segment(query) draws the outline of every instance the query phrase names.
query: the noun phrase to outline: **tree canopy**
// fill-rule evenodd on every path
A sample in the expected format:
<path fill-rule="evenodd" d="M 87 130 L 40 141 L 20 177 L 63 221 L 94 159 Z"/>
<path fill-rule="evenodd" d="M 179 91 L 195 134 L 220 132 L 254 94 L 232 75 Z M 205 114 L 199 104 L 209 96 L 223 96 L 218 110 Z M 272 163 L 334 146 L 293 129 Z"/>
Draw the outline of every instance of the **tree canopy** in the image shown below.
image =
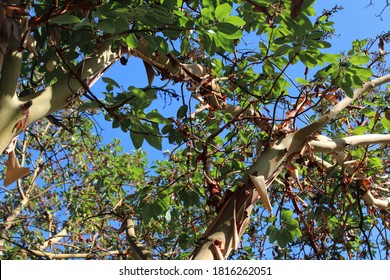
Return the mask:
<path fill-rule="evenodd" d="M 236 0 L 232 1 L 202 0 L 110 1 L 106 0 L 22 1 L 1 0 L 0 5 L 0 147 L 2 168 L 0 245 L 1 259 L 357 259 L 388 259 L 390 255 L 389 231 L 390 187 L 389 174 L 390 114 L 388 53 L 384 47 L 390 42 L 390 31 L 386 30 L 369 38 L 353 40 L 348 51 L 337 53 L 330 51 L 332 38 L 336 35 L 332 18 L 343 7 L 337 6 L 316 12 L 314 0 Z M 147 77 L 147 83 L 140 88 L 130 76 L 125 85 L 103 74 L 116 63 L 125 70 L 132 67 L 133 57 L 143 63 L 137 70 Z M 104 126 L 107 120 L 114 130 L 124 131 L 129 137 L 107 143 L 104 136 L 111 131 Z M 106 86 L 103 92 L 95 92 L 92 86 L 100 78 Z M 135 151 L 129 152 L 123 148 L 127 141 L 132 143 Z M 149 155 L 158 152 L 161 156 L 150 162 Z"/>

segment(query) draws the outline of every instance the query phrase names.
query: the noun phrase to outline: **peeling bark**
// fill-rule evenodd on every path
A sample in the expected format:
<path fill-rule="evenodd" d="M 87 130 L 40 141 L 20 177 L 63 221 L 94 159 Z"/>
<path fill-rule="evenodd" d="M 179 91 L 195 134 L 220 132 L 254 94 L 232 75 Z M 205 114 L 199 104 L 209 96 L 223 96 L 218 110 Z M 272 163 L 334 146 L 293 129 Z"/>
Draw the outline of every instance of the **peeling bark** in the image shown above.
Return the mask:
<path fill-rule="evenodd" d="M 81 70 L 80 77 L 74 77 L 70 73 L 66 75 L 52 86 L 48 87 L 41 91 L 26 98 L 18 98 L 16 92 L 17 80 L 19 76 L 21 61 L 21 57 L 20 53 L 7 54 L 5 63 L 7 69 L 3 70 L 0 82 L 0 119 L 7 119 L 7 122 L 0 122 L 0 151 L 3 151 L 13 138 L 22 131 L 15 129 L 15 125 L 23 118 L 21 105 L 29 101 L 32 101 L 25 124 L 27 126 L 51 113 L 64 108 L 71 102 L 72 97 L 78 98 L 84 91 L 84 85 L 80 83 L 79 78 L 83 81 L 90 87 L 102 73 L 118 59 L 117 55 L 111 48 L 111 42 L 107 41 L 101 45 L 97 52 L 84 60 L 77 67 Z"/>

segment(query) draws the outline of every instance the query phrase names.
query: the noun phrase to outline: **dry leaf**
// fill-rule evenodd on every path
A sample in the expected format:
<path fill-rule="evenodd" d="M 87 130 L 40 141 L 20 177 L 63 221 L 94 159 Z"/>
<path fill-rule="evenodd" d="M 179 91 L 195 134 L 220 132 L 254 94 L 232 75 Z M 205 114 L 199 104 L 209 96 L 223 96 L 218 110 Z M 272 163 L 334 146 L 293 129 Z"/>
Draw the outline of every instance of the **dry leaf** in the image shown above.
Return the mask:
<path fill-rule="evenodd" d="M 380 54 L 380 55 L 384 55 L 385 54 L 384 47 L 384 41 L 382 37 L 379 39 L 379 41 L 378 46 Z"/>
<path fill-rule="evenodd" d="M 303 190 L 303 187 L 300 181 L 299 176 L 298 168 L 290 164 L 286 164 L 287 167 L 291 175 L 296 182 L 297 182 L 300 189 L 301 190 Z"/>
<path fill-rule="evenodd" d="M 153 67 L 149 64 L 144 61 L 143 61 L 147 75 L 148 81 L 149 86 L 151 86 L 155 77 L 155 73 Z"/>
<path fill-rule="evenodd" d="M 6 173 L 4 183 L 5 187 L 20 179 L 26 176 L 30 173 L 30 169 L 29 168 L 21 167 L 17 159 L 14 151 L 10 151 L 8 159 L 6 163 L 6 168 L 7 166 Z"/>
<path fill-rule="evenodd" d="M 270 213 L 272 216 L 273 214 L 273 212 L 271 204 L 269 198 L 266 185 L 264 176 L 257 176 L 249 175 L 250 178 L 263 203 L 265 207 Z"/>

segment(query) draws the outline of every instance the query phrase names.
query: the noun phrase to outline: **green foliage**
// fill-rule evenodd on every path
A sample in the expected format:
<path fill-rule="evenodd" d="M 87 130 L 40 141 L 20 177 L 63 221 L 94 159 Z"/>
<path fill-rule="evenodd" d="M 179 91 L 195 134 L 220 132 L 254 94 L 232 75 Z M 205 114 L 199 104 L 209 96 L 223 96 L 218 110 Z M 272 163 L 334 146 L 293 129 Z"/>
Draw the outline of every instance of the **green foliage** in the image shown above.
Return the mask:
<path fill-rule="evenodd" d="M 294 242 L 296 238 L 301 236 L 302 234 L 299 228 L 299 222 L 295 219 L 292 218 L 293 212 L 289 210 L 285 210 L 281 212 L 280 223 L 280 227 L 277 227 L 274 225 L 269 226 L 266 233 L 269 237 L 269 241 L 272 243 L 277 241 L 278 245 L 284 248 L 290 243 Z"/>
<path fill-rule="evenodd" d="M 80 23 L 80 19 L 76 16 L 71 15 L 67 14 L 63 14 L 65 15 L 60 15 L 56 17 L 49 19 L 48 22 L 52 24 L 64 25 L 75 24 Z"/>

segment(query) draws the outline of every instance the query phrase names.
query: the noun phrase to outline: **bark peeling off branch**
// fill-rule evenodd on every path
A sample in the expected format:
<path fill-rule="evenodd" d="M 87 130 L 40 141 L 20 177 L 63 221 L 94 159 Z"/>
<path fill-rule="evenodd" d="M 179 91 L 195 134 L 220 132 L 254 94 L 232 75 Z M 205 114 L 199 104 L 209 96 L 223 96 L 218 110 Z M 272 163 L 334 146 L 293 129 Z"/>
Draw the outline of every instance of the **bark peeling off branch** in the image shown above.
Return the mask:
<path fill-rule="evenodd" d="M 367 203 L 372 205 L 377 208 L 381 210 L 386 210 L 390 208 L 390 198 L 384 199 L 379 199 L 374 197 L 370 191 L 367 191 L 363 197 L 363 198 Z"/>
<path fill-rule="evenodd" d="M 0 143 L 0 153 L 2 152 L 14 137 L 17 131 L 13 131 L 16 123 L 23 118 L 20 105 L 23 103 L 18 100 L 16 93 L 16 90 L 22 62 L 22 53 L 16 52 L 10 52 L 5 55 L 3 67 L 0 80 Z"/>
<path fill-rule="evenodd" d="M 205 66 L 198 64 L 182 64 L 176 59 L 167 55 L 160 53 L 154 53 L 150 55 L 147 50 L 147 42 L 141 38 L 138 41 L 138 47 L 130 52 L 133 54 L 133 55 L 142 59 L 146 63 L 153 67 L 164 76 L 168 78 L 171 78 L 177 82 L 187 82 L 191 81 L 194 77 L 199 79 L 204 76 L 208 74 L 207 68 Z"/>
<path fill-rule="evenodd" d="M 315 152 L 320 152 L 331 153 L 338 164 L 345 167 L 347 172 L 351 174 L 355 174 L 355 178 L 363 179 L 364 175 L 360 173 L 356 173 L 355 166 L 354 164 L 350 165 L 345 161 L 347 158 L 344 153 L 342 153 L 347 146 L 369 145 L 372 144 L 390 144 L 390 135 L 382 134 L 372 134 L 370 135 L 360 135 L 342 138 L 340 139 L 332 140 L 326 137 L 320 137 L 321 141 L 310 141 L 309 144 L 313 147 Z M 374 197 L 370 190 L 367 190 L 365 194 L 361 198 L 367 203 L 374 206 L 376 208 L 382 210 L 386 210 L 390 208 L 390 198 L 380 199 Z M 327 165 L 323 164 L 324 167 L 329 168 L 333 167 L 329 164 Z M 321 159 L 317 158 L 317 162 L 322 163 Z"/>
<path fill-rule="evenodd" d="M 78 65 L 78 69 L 80 69 L 80 77 L 74 77 L 70 74 L 65 75 L 54 84 L 35 94 L 31 98 L 32 103 L 26 119 L 25 127 L 36 121 L 51 113 L 64 108 L 68 105 L 71 97 L 83 91 L 83 85 L 79 82 L 79 78 L 83 81 L 89 81 L 97 77 L 117 60 L 117 54 L 111 50 L 112 41 L 106 41 L 100 47 L 96 53 L 87 58 Z M 19 56 L 15 54 L 12 61 L 9 57 L 10 62 L 14 61 L 14 71 L 9 72 L 10 77 L 7 76 L 7 72 L 3 72 L 0 82 L 0 86 L 5 85 L 0 90 L 0 119 L 9 121 L 0 123 L 0 152 L 2 152 L 19 131 L 14 129 L 15 124 L 23 118 L 20 107 L 24 102 L 18 99 L 15 92 L 16 85 L 11 89 L 6 80 L 6 76 L 9 81 L 17 80 L 19 76 L 19 69 L 16 74 L 17 65 L 20 61 Z M 5 88 L 7 94 L 3 94 Z"/>
<path fill-rule="evenodd" d="M 33 100 L 33 105 L 31 106 L 27 125 L 51 113 L 64 108 L 68 105 L 70 96 L 71 97 L 79 92 L 84 90 L 77 77 L 72 77 L 72 74 L 66 75 L 52 86 L 46 88 L 37 95 Z M 113 64 L 117 59 L 116 53 L 111 50 L 112 41 L 108 41 L 103 43 L 99 50 L 94 54 L 82 61 L 78 66 L 82 71 L 79 78 L 84 81 L 99 75 L 103 71 Z"/>
<path fill-rule="evenodd" d="M 328 152 L 343 151 L 346 147 L 351 146 L 371 145 L 380 144 L 386 144 L 384 145 L 390 144 L 390 135 L 386 134 L 368 134 L 366 135 L 361 135 L 353 136 L 332 140 L 331 139 L 323 141 L 309 141 L 309 145 L 313 147 L 315 152 Z"/>

